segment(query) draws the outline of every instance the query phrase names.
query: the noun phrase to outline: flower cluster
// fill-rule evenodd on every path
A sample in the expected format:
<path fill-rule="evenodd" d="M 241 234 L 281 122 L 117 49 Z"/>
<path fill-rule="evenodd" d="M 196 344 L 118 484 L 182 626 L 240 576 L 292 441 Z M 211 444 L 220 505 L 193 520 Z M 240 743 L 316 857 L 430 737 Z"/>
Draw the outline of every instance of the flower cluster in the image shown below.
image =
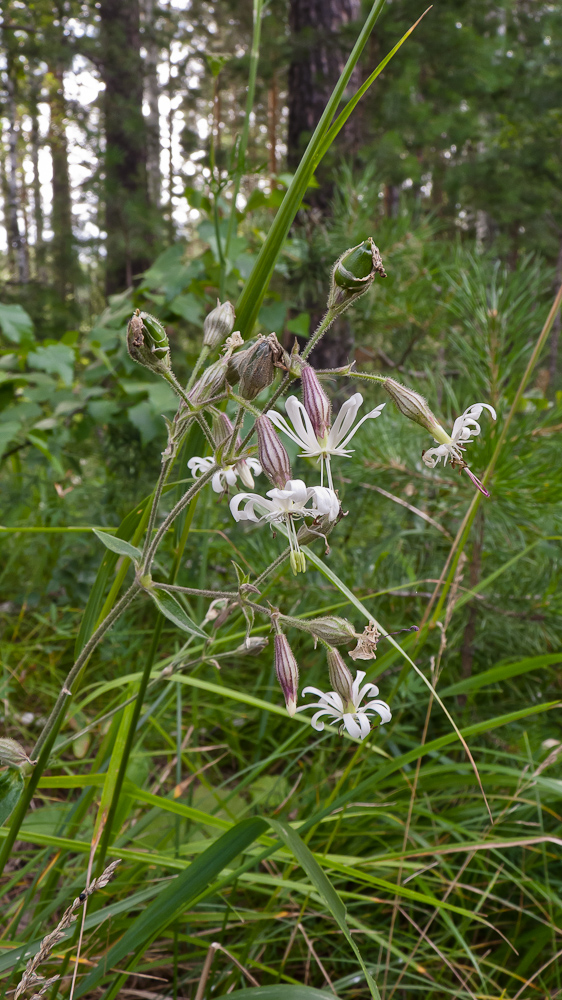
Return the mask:
<path fill-rule="evenodd" d="M 313 365 L 307 360 L 314 346 L 336 318 L 377 280 L 386 277 L 381 256 L 371 237 L 343 253 L 332 269 L 326 313 L 301 356 L 297 343 L 289 356 L 274 332 L 246 343 L 234 328 L 236 315 L 231 304 L 218 302 L 204 321 L 202 353 L 188 385 L 184 391 L 173 374 L 167 332 L 157 318 L 137 310 L 128 327 L 128 349 L 132 358 L 165 378 L 182 398 L 178 419 L 170 427 L 165 461 L 172 462 L 189 422 L 197 421 L 209 445 L 209 454 L 189 458 L 188 467 L 195 482 L 190 492 L 203 488 L 207 479 L 216 493 L 229 494 L 229 509 L 236 523 L 249 522 L 280 532 L 288 540 L 290 568 L 295 575 L 307 570 L 306 548 L 300 548 L 320 537 L 326 539 L 343 515 L 334 482 L 333 463 L 352 456 L 352 440 L 366 421 L 380 418 L 385 402 L 361 414 L 363 395 L 355 391 L 333 415 L 331 402 Z M 352 738 L 363 740 L 370 731 L 373 716 L 378 716 L 381 726 L 392 719 L 388 705 L 377 698 L 378 690 L 361 669 L 353 676 L 337 647 L 348 645 L 347 655 L 353 660 L 374 660 L 381 633 L 373 621 L 359 634 L 347 620 L 332 615 L 310 620 L 293 618 L 272 607 L 255 603 L 261 591 L 237 565 L 238 594 L 224 593 L 210 607 L 206 621 L 222 622 L 235 607 L 241 608 L 247 621 L 247 644 L 256 612 L 268 616 L 274 630 L 275 670 L 290 716 L 313 707 L 312 727 L 322 732 L 326 718 L 344 728 Z M 467 466 L 465 448 L 481 433 L 480 418 L 485 409 L 495 421 L 497 413 L 489 403 L 473 403 L 455 420 L 450 435 L 438 421 L 423 396 L 392 378 L 367 374 L 387 392 L 402 415 L 430 432 L 435 444 L 422 452 L 422 462 L 431 470 L 442 460 L 466 473 L 479 491 L 488 497 L 488 491 Z M 308 686 L 301 692 L 317 699 L 308 705 L 298 706 L 299 669 L 284 630 L 292 628 L 303 630 L 326 648 L 331 691 Z M 319 482 L 294 478 L 284 438 L 298 447 L 299 458 L 307 459 L 317 467 Z M 274 403 L 290 382 L 300 379 L 301 398 L 290 394 L 281 413 Z M 271 384 L 280 368 L 285 378 L 270 400 L 259 408 L 259 398 Z M 254 493 L 254 478 L 264 474 L 272 488 Z M 360 377 L 351 364 L 326 374 Z M 238 409 L 234 424 L 224 412 L 227 403 L 235 403 Z M 254 424 L 242 440 L 243 422 L 250 416 Z M 220 356 L 204 369 L 205 360 L 220 349 Z M 257 451 L 251 440 L 256 433 Z M 234 492 L 241 485 L 246 492 Z"/>

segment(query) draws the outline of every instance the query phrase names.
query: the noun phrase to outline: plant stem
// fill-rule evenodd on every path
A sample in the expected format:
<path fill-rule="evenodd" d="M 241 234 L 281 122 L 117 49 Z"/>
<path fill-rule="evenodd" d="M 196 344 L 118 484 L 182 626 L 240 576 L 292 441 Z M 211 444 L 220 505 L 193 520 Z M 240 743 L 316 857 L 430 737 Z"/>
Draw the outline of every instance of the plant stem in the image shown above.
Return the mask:
<path fill-rule="evenodd" d="M 168 515 L 156 533 L 144 560 L 143 564 L 142 575 L 149 573 L 152 562 L 159 545 L 162 539 L 171 525 L 184 508 L 189 504 L 191 500 L 207 483 L 218 469 L 218 465 L 214 465 L 208 471 L 200 476 L 194 484 L 177 503 Z"/>
<path fill-rule="evenodd" d="M 195 364 L 186 387 L 186 394 L 188 394 L 195 382 L 198 375 L 210 352 L 210 348 L 208 346 L 204 345 Z"/>
<path fill-rule="evenodd" d="M 154 588 L 172 592 L 178 592 L 196 596 L 208 597 L 212 599 L 221 598 L 226 598 L 237 599 L 238 594 L 234 592 L 220 591 L 191 588 L 168 584 L 160 583 L 155 583 Z"/>
<path fill-rule="evenodd" d="M 329 329 L 339 313 L 328 310 L 314 333 L 307 344 L 306 347 L 301 356 L 302 360 L 306 359 L 324 334 Z"/>
<path fill-rule="evenodd" d="M 67 701 L 73 683 L 101 639 L 123 612 L 132 602 L 140 589 L 140 585 L 135 581 L 95 631 L 86 645 L 67 676 L 60 694 L 33 750 L 33 758 L 38 757 L 37 761 L 26 788 L 19 801 L 12 818 L 9 831 L 0 851 L 0 875 L 1 875 L 42 774 L 48 765 L 52 750 L 63 720 Z"/>

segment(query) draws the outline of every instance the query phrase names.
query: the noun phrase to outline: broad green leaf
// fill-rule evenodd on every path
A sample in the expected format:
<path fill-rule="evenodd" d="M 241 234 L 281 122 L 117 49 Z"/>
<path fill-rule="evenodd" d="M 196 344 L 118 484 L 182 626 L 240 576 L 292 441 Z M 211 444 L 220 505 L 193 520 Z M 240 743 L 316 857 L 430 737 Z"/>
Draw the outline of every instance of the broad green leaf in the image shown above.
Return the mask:
<path fill-rule="evenodd" d="M 19 769 L 15 768 L 10 768 L 0 775 L 0 825 L 4 823 L 15 807 L 21 795 L 24 785 L 24 779 Z"/>
<path fill-rule="evenodd" d="M 154 588 L 149 593 L 161 613 L 183 631 L 189 634 L 205 639 L 209 638 L 206 634 L 197 624 L 192 621 L 172 593 L 161 589 Z"/>
<path fill-rule="evenodd" d="M 152 940 L 158 937 L 168 925 L 175 920 L 203 893 L 210 887 L 220 872 L 267 830 L 268 825 L 264 819 L 252 818 L 243 821 L 222 835 L 181 874 L 170 883 L 166 883 L 160 895 L 133 921 L 120 939 L 109 951 L 81 984 L 76 993 L 78 997 L 90 992 L 99 984 L 105 974 L 122 963 L 126 956 L 132 952 L 137 956 L 142 955 Z"/>
<path fill-rule="evenodd" d="M 60 343 L 44 346 L 38 346 L 35 351 L 29 354 L 27 360 L 29 367 L 60 376 L 61 380 L 68 386 L 72 384 L 75 355 L 73 347 Z"/>
<path fill-rule="evenodd" d="M 357 945 L 348 928 L 346 917 L 346 908 L 336 891 L 308 847 L 293 828 L 281 821 L 269 820 L 270 826 L 278 833 L 308 876 L 313 885 L 324 900 L 328 908 L 355 954 L 363 971 L 372 996 L 376 1000 L 381 1000 L 378 988 L 367 968 Z"/>
<path fill-rule="evenodd" d="M 21 305 L 17 304 L 8 305 L 6 304 L 0 304 L 0 326 L 5 337 L 13 343 L 19 344 L 25 341 L 30 342 L 34 340 L 33 331 L 33 322 L 31 318 Z"/>
<path fill-rule="evenodd" d="M 111 551 L 119 555 L 127 557 L 134 560 L 141 560 L 142 554 L 139 549 L 123 539 L 117 536 L 95 528 L 91 528 L 93 532 L 100 541 Z"/>

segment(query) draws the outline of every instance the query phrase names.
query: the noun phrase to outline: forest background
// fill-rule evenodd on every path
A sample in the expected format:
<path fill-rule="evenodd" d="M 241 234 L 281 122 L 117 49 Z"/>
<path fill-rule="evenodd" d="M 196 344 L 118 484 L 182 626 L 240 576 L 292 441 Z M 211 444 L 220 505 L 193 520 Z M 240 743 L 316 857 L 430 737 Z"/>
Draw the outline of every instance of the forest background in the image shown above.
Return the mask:
<path fill-rule="evenodd" d="M 306 833 L 311 854 L 344 898 L 354 939 L 383 996 L 550 997 L 560 993 L 560 725 L 551 709 L 560 698 L 562 430 L 560 309 L 528 378 L 524 373 L 562 278 L 562 9 L 536 0 L 449 0 L 432 7 L 360 103 L 316 172 L 285 242 L 251 334 L 275 332 L 286 347 L 305 340 L 323 313 L 333 261 L 370 234 L 381 250 L 388 277 L 339 320 L 312 357 L 318 367 L 337 367 L 354 358 L 361 370 L 389 374 L 422 392 L 448 425 L 473 401 L 487 401 L 498 409 L 498 426 L 472 445 L 476 471 L 487 468 L 501 423 L 517 404 L 490 483 L 492 497 L 479 507 L 446 591 L 441 587 L 452 543 L 472 500 L 470 484 L 448 467 L 429 472 L 419 459 L 428 439 L 390 406 L 354 440 L 355 454 L 335 485 L 350 516 L 330 543 L 340 591 L 320 570 L 276 579 L 293 614 L 305 618 L 322 607 L 353 616 L 346 587 L 393 631 L 429 620 L 422 648 L 411 635 L 402 644 L 436 686 L 469 741 L 494 818 L 491 823 L 470 763 L 428 690 L 391 648 L 382 651 L 373 674 L 395 716 L 364 752 L 332 731 L 318 735 L 287 720 L 274 680 L 271 644 L 253 657 L 227 654 L 245 634 L 238 618 L 183 681 L 161 684 L 144 702 L 107 853 L 123 859 L 121 870 L 88 915 L 79 975 L 91 970 L 147 907 L 160 883 L 186 865 L 236 819 L 263 815 L 301 822 L 354 783 L 363 791 Z M 219 296 L 236 303 L 366 15 L 359 0 L 272 0 L 268 3 L 134 0 L 3 2 L 0 173 L 0 361 L 2 733 L 31 748 L 68 670 L 103 552 L 90 527 L 119 529 L 154 487 L 174 393 L 128 357 L 124 333 L 134 307 L 157 315 L 169 333 L 175 372 L 184 383 L 200 350 L 203 320 Z M 143 941 L 122 995 L 196 997 L 248 986 L 299 983 L 348 997 L 370 992 L 317 869 L 282 850 L 224 882 L 217 878 L 202 902 L 187 897 L 153 941 Z M 146 602 L 121 619 L 94 657 L 59 738 L 60 754 L 41 784 L 4 876 L 0 996 L 18 982 L 30 952 L 82 887 L 104 778 L 144 656 L 155 634 L 155 612 Z M 233 559 L 257 573 L 275 556 L 275 544 L 256 532 L 240 533 L 215 497 L 195 509 L 177 579 L 204 587 L 223 587 Z M 388 0 L 349 83 L 347 99 L 424 11 L 413 0 Z M 51 958 L 52 997 L 68 995 L 77 939 L 69 932 Z M 306 681 L 319 682 L 322 656 L 298 636 L 293 645 Z M 156 638 L 155 671 L 179 652 L 178 633 L 167 623 Z M 206 443 L 193 434 L 178 481 Z M 329 385 L 336 406 L 357 387 L 342 381 Z M 251 114 L 244 112 L 251 67 L 258 68 Z M 121 570 L 114 562 L 103 580 L 106 590 Z M 262 18 L 259 58 L 255 43 L 256 9 Z M 202 622 L 206 606 L 195 600 L 188 609 Z M 382 397 L 361 385 L 372 406 Z"/>

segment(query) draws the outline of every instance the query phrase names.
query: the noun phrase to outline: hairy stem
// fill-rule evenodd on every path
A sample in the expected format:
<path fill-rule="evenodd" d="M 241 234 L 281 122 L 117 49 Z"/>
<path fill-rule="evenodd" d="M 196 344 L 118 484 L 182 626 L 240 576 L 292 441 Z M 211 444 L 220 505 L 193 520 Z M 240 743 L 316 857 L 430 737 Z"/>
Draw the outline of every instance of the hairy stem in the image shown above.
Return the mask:
<path fill-rule="evenodd" d="M 194 484 L 177 503 L 168 515 L 156 533 L 145 557 L 142 571 L 142 575 L 149 573 L 152 562 L 162 539 L 179 514 L 190 502 L 193 497 L 209 482 L 216 471 L 218 471 L 218 466 L 215 464 L 205 473 L 200 476 Z"/>

